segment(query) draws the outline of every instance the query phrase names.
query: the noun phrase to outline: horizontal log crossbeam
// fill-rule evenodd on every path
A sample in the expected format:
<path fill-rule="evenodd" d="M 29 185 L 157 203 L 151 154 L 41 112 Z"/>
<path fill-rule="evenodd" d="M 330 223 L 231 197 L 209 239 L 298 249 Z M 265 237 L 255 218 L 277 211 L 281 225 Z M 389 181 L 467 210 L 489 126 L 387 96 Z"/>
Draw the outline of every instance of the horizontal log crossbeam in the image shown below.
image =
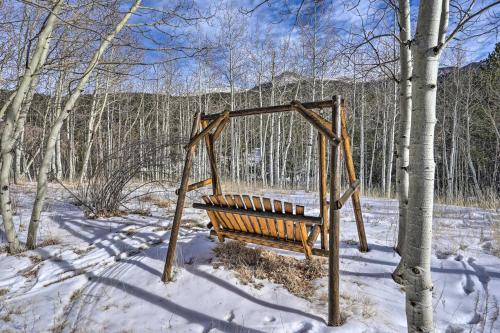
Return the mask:
<path fill-rule="evenodd" d="M 236 117 L 256 115 L 275 113 L 286 112 L 291 112 L 295 111 L 291 104 L 287 104 L 283 105 L 272 106 L 259 108 L 253 108 L 237 110 L 229 112 L 229 117 L 231 118 Z M 332 108 L 332 100 L 330 100 L 302 103 L 303 106 L 307 109 L 315 109 Z M 213 120 L 218 118 L 222 113 L 217 113 L 215 114 L 201 115 L 201 120 Z"/>
<path fill-rule="evenodd" d="M 259 217 L 276 219 L 299 222 L 303 222 L 307 225 L 321 225 L 322 221 L 321 217 L 308 216 L 302 215 L 296 215 L 288 213 L 280 213 L 260 211 L 248 210 L 236 208 L 228 207 L 224 207 L 204 204 L 198 203 L 194 203 L 193 208 L 206 210 L 211 211 L 223 212 L 227 213 L 236 214 L 242 216 L 252 216 Z"/>

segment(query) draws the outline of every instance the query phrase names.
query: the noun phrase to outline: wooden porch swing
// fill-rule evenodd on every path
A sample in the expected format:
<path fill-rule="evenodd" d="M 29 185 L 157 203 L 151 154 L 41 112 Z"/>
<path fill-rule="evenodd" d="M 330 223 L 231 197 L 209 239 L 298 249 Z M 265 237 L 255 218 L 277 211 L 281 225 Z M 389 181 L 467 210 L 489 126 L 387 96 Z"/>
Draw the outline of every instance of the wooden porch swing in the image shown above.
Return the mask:
<path fill-rule="evenodd" d="M 186 156 L 180 187 L 176 192 L 178 197 L 162 280 L 166 282 L 171 281 L 177 241 L 185 200 L 187 192 L 206 186 L 212 185 L 212 195 L 202 197 L 203 203 L 194 203 L 192 207 L 206 210 L 213 228 L 209 233 L 223 242 L 225 238 L 303 253 L 308 257 L 314 255 L 329 256 L 329 300 L 328 325 L 340 326 L 339 289 L 340 210 L 348 199 L 351 198 L 359 237 L 359 250 L 365 253 L 368 249 L 361 210 L 358 186 L 346 125 L 345 106 L 341 96 L 334 96 L 332 100 L 304 103 L 293 101 L 287 105 L 283 105 L 240 110 L 209 115 L 196 113 L 193 123 L 190 142 L 185 146 Z M 214 144 L 232 117 L 236 117 L 267 114 L 281 112 L 297 112 L 318 130 L 319 162 L 319 195 L 320 217 L 304 215 L 304 206 L 263 197 L 234 194 L 222 194 L 214 150 Z M 192 184 L 188 184 L 196 147 L 201 140 L 205 141 L 212 177 Z M 350 187 L 340 196 L 341 157 L 341 147 L 343 147 L 346 168 Z M 327 139 L 330 144 L 330 200 L 327 202 Z M 332 112 L 332 123 L 313 110 L 331 108 Z M 315 241 L 321 234 L 320 248 L 314 248 Z"/>

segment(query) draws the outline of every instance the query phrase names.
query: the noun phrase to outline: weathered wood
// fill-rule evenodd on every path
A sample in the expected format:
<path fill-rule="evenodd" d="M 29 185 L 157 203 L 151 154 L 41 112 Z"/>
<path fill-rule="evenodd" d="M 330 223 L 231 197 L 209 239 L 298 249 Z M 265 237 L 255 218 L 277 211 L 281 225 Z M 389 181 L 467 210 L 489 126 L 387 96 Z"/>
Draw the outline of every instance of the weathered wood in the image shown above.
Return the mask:
<path fill-rule="evenodd" d="M 296 101 L 292 101 L 292 106 L 312 125 L 322 134 L 329 138 L 334 144 L 339 144 L 341 140 L 340 141 L 340 137 L 336 136 L 328 125 L 329 123 L 318 114 L 312 111 L 305 108 L 300 102 Z"/>
<path fill-rule="evenodd" d="M 254 229 L 257 234 L 262 234 L 262 233 L 259 222 L 256 216 L 251 215 L 247 213 L 246 215 L 249 215 L 250 220 Z M 243 195 L 242 197 L 245 204 L 246 210 L 251 212 L 255 210 L 253 206 L 253 205 L 252 201 L 248 195 Z"/>
<path fill-rule="evenodd" d="M 278 237 L 284 239 L 285 237 L 285 229 L 284 220 L 282 219 L 277 218 L 276 221 Z M 283 214 L 282 202 L 278 200 L 274 200 L 274 209 L 275 213 Z"/>
<path fill-rule="evenodd" d="M 328 297 L 329 301 L 328 312 L 328 325 L 339 326 L 341 323 L 339 299 L 340 301 L 339 282 L 340 279 L 339 268 L 340 218 L 340 211 L 335 209 L 334 205 L 330 204 L 329 253 L 329 260 Z M 334 203 L 340 198 L 340 155 L 341 153 L 339 145 L 330 145 L 330 170 L 331 174 L 330 181 L 330 202 Z M 341 130 L 340 109 L 340 98 L 336 97 L 332 109 L 332 120 L 333 130 L 335 134 L 339 134 Z"/>
<path fill-rule="evenodd" d="M 304 249 L 301 242 L 289 241 L 281 239 L 277 240 L 277 239 L 270 236 L 261 235 L 245 233 L 240 232 L 236 231 L 224 231 L 223 233 L 224 237 L 250 243 L 287 250 L 297 252 L 304 253 Z"/>
<path fill-rule="evenodd" d="M 185 191 L 189 192 L 212 184 L 212 178 L 207 178 L 207 179 L 188 185 L 187 190 Z M 175 191 L 176 195 L 179 195 L 180 190 L 178 189 Z"/>
<path fill-rule="evenodd" d="M 261 230 L 263 235 L 269 235 L 269 230 L 266 219 L 261 217 L 257 217 L 260 227 Z M 255 209 L 257 211 L 264 212 L 264 210 L 261 203 L 260 197 L 252 197 L 252 201 Z"/>
<path fill-rule="evenodd" d="M 233 215 L 237 223 L 242 231 L 247 232 L 248 230 L 241 216 L 237 214 L 235 214 Z M 226 203 L 227 201 L 227 206 L 233 208 L 237 208 L 231 195 L 225 195 Z"/>
<path fill-rule="evenodd" d="M 211 134 L 211 135 L 213 142 L 217 141 L 222 133 L 222 132 L 228 123 L 229 123 L 230 119 L 229 117 L 225 117 L 220 123 L 215 130 L 213 134 Z"/>
<path fill-rule="evenodd" d="M 349 187 L 339 199 L 335 204 L 335 208 L 337 209 L 341 209 L 345 203 L 352 195 L 358 188 L 360 185 L 360 181 L 358 180 L 353 184 L 349 186 Z"/>
<path fill-rule="evenodd" d="M 268 228 L 270 236 L 275 237 L 277 237 L 277 232 L 276 223 L 274 218 L 268 218 L 267 221 Z M 269 198 L 262 198 L 264 210 L 267 212 L 273 212 L 271 201 Z"/>
<path fill-rule="evenodd" d="M 162 279 L 163 282 L 172 281 L 172 273 L 175 257 L 176 245 L 178 237 L 184 204 L 191 170 L 196 146 L 191 146 L 191 148 L 187 150 L 183 172 L 175 211 L 167 253 Z M 194 118 L 191 132 L 191 137 L 195 136 L 200 126 L 200 114 L 197 113 Z"/>
<path fill-rule="evenodd" d="M 295 227 L 294 221 L 288 217 L 285 220 L 285 231 L 287 240 L 293 241 L 295 236 L 294 225 Z M 284 208 L 285 212 L 284 215 L 287 215 L 297 217 L 297 216 L 293 214 L 293 204 L 288 202 L 284 202 Z"/>
<path fill-rule="evenodd" d="M 321 248 L 327 250 L 328 250 L 328 232 L 329 220 L 328 215 L 327 192 L 327 157 L 326 140 L 325 136 L 318 132 L 319 168 L 319 191 L 320 211 L 320 215 L 322 219 L 323 223 L 321 227 Z M 308 240 L 309 244 L 312 246 L 311 242 L 316 239 L 317 236 Z M 318 231 L 314 230 L 311 236 Z"/>
<path fill-rule="evenodd" d="M 290 112 L 295 111 L 291 104 L 287 104 L 283 105 L 272 106 L 259 108 L 253 108 L 237 110 L 229 112 L 229 117 L 231 118 L 236 117 L 267 114 L 273 113 Z M 322 101 L 302 103 L 305 108 L 310 109 L 314 109 L 331 108 L 331 100 L 326 100 Z M 218 113 L 216 114 L 202 115 L 202 120 L 212 120 L 216 119 L 223 113 Z"/>
<path fill-rule="evenodd" d="M 256 232 L 255 231 L 253 227 L 253 223 L 252 223 L 247 215 L 241 215 L 242 219 L 246 226 L 248 231 L 252 233 Z M 236 207 L 236 208 L 241 209 L 245 209 L 245 206 L 241 197 L 239 196 L 241 195 L 233 195 L 234 200 L 237 206 Z"/>
<path fill-rule="evenodd" d="M 221 235 L 221 230 L 224 228 L 221 223 L 219 217 L 216 212 L 211 211 L 207 211 L 210 220 L 220 242 L 224 242 L 224 238 L 222 234 Z M 212 204 L 207 196 L 203 196 L 202 199 L 206 204 Z"/>
<path fill-rule="evenodd" d="M 236 220 L 236 218 L 233 214 L 226 212 L 222 214 L 226 216 L 226 220 L 233 228 L 231 229 L 244 231 L 241 226 Z M 214 195 L 210 197 L 216 206 L 228 208 L 228 206 L 225 199 L 223 195 L 219 195 Z"/>
<path fill-rule="evenodd" d="M 215 155 L 214 140 L 211 135 L 205 136 L 205 141 L 210 168 L 212 181 L 212 191 L 214 195 L 218 195 L 222 194 L 220 182 L 220 178 L 218 173 L 218 169 Z M 203 128 L 206 128 L 208 124 L 208 121 L 201 121 Z"/>
<path fill-rule="evenodd" d="M 281 218 L 287 220 L 292 223 L 295 222 L 302 222 L 308 225 L 314 225 L 321 224 L 321 218 L 313 216 L 297 216 L 292 213 L 292 209 L 288 210 L 284 213 L 269 212 L 252 210 L 243 210 L 238 208 L 222 207 L 217 205 L 213 206 L 199 203 L 193 203 L 193 208 L 221 212 L 226 213 L 243 215 L 247 215 L 251 217 L 272 218 Z M 291 203 L 285 203 L 285 206 L 292 205 Z M 293 239 L 293 233 L 292 236 Z"/>
<path fill-rule="evenodd" d="M 222 215 L 223 213 L 215 211 L 213 211 L 218 220 L 220 225 L 222 229 L 232 229 L 232 226 L 231 226 L 226 223 L 225 217 L 225 215 L 223 219 Z M 211 200 L 209 196 L 203 196 L 202 198 L 207 205 L 215 205 Z"/>
<path fill-rule="evenodd" d="M 356 181 L 356 176 L 353 158 L 352 158 L 349 135 L 348 134 L 346 124 L 346 114 L 345 107 L 342 102 L 341 123 L 341 132 L 344 152 L 346 169 L 348 174 L 349 182 L 352 186 Z M 356 190 L 351 197 L 352 199 L 353 207 L 357 228 L 359 243 L 359 250 L 362 252 L 368 252 L 368 247 L 362 214 L 361 209 L 361 204 L 360 199 L 359 190 Z"/>
<path fill-rule="evenodd" d="M 233 224 L 233 223 L 229 217 L 225 212 L 215 210 L 213 211 L 218 213 L 221 220 L 222 221 L 224 221 L 224 225 L 225 223 L 227 229 L 236 230 L 238 230 L 238 226 Z M 207 198 L 209 198 L 211 202 L 212 200 L 213 207 L 220 207 L 221 205 L 220 203 L 217 195 L 212 195 Z"/>
<path fill-rule="evenodd" d="M 296 242 L 297 241 L 302 241 L 302 237 L 303 235 L 300 229 L 299 223 L 295 223 L 294 234 Z M 304 207 L 299 205 L 295 205 L 295 215 L 299 216 L 303 216 L 304 214 Z M 307 239 L 306 240 L 307 242 Z"/>
<path fill-rule="evenodd" d="M 223 237 L 246 242 L 269 247 L 278 248 L 291 251 L 296 252 L 304 253 L 304 248 L 301 243 L 295 242 L 291 242 L 284 240 L 278 240 L 271 237 L 253 234 L 243 233 L 236 231 L 229 231 L 227 230 L 223 232 Z M 317 256 L 328 257 L 328 252 L 324 250 L 320 249 L 313 248 L 311 252 L 312 254 Z M 215 236 L 217 235 L 214 230 L 210 230 L 210 236 Z"/>
<path fill-rule="evenodd" d="M 194 146 L 203 138 L 210 133 L 210 132 L 213 128 L 217 126 L 227 117 L 228 117 L 228 112 L 226 111 L 218 116 L 218 117 L 209 124 L 200 132 L 190 139 L 190 141 L 185 147 L 186 150 L 190 149 Z"/>
<path fill-rule="evenodd" d="M 312 250 L 310 245 L 308 243 L 308 235 L 307 231 L 306 226 L 305 224 L 300 222 L 301 223 L 297 223 L 297 230 L 298 230 L 300 234 L 300 238 L 302 242 L 303 248 L 304 246 L 304 252 L 306 256 L 306 258 L 311 258 L 312 254 Z M 299 217 L 304 215 L 304 207 L 297 204 L 296 209 L 296 213 Z"/>

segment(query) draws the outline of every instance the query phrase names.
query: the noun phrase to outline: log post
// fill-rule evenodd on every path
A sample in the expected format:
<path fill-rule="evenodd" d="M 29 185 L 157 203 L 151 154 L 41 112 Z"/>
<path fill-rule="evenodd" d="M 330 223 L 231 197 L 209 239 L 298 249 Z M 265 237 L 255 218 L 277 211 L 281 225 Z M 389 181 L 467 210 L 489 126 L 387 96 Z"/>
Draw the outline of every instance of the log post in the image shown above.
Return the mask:
<path fill-rule="evenodd" d="M 328 225 L 329 227 L 327 196 L 327 168 L 326 161 L 327 157 L 326 146 L 326 137 L 320 133 L 318 134 L 319 166 L 319 189 L 320 209 L 320 213 L 323 223 L 321 233 L 321 248 L 328 251 Z"/>
<path fill-rule="evenodd" d="M 351 152 L 350 141 L 347 130 L 346 123 L 346 115 L 344 101 L 342 101 L 341 110 L 341 133 L 342 139 L 347 172 L 350 185 L 353 186 L 356 182 L 356 176 L 354 164 Z M 358 235 L 359 243 L 359 250 L 362 252 L 368 252 L 368 247 L 362 214 L 361 207 L 359 189 L 353 193 L 352 197 L 352 201 Z"/>
<path fill-rule="evenodd" d="M 340 165 L 341 151 L 340 145 L 336 145 L 330 142 L 330 216 L 329 239 L 329 261 L 328 296 L 329 300 L 328 315 L 328 326 L 341 326 L 340 309 L 339 303 L 340 295 L 339 285 L 340 287 L 339 260 L 340 230 L 339 226 L 340 220 L 340 211 L 336 208 L 334 204 L 340 197 Z M 340 135 L 341 129 L 341 123 L 340 106 L 341 100 L 340 96 L 333 97 L 332 116 L 332 128 L 335 135 Z"/>
<path fill-rule="evenodd" d="M 214 149 L 215 149 L 214 144 L 214 135 L 208 134 L 205 138 L 205 142 L 210 166 L 212 182 L 212 187 L 213 195 L 221 195 L 222 193 L 220 183 L 220 179 L 218 174 L 218 170 L 216 161 Z M 201 123 L 203 128 L 206 128 L 208 125 L 208 121 L 204 120 Z M 227 120 L 224 121 L 227 122 Z"/>
<path fill-rule="evenodd" d="M 196 146 L 192 145 L 187 149 L 184 167 L 175 211 L 167 253 L 162 279 L 163 282 L 167 282 L 172 280 L 172 271 L 175 258 L 176 246 L 185 200 L 188 187 L 189 178 L 192 167 Z M 197 113 L 194 119 L 191 134 L 191 139 L 195 136 L 199 128 L 200 120 L 200 113 Z"/>

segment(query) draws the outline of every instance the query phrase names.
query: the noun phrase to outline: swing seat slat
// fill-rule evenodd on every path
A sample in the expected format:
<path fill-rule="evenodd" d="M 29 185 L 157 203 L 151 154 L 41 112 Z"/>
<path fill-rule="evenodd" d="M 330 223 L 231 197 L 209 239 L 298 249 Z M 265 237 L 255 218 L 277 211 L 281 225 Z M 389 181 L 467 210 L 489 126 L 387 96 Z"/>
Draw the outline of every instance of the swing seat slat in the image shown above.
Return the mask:
<path fill-rule="evenodd" d="M 193 204 L 194 208 L 206 210 L 214 229 L 212 234 L 216 235 L 221 242 L 226 238 L 303 253 L 308 257 L 317 253 L 312 247 L 319 233 L 313 233 L 314 226 L 322 226 L 321 217 L 304 216 L 304 206 L 263 197 L 243 195 L 211 195 L 201 197 L 206 204 Z"/>

